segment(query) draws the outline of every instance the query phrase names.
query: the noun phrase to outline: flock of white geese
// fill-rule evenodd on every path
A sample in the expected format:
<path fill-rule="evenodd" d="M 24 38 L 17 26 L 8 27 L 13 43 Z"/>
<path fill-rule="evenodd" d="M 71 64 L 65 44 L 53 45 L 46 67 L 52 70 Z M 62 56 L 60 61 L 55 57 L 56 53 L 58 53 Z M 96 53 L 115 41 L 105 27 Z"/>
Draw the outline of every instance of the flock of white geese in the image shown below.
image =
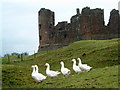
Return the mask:
<path fill-rule="evenodd" d="M 52 78 L 56 77 L 57 76 L 61 73 L 66 76 L 70 74 L 70 69 L 66 68 L 65 69 L 64 62 L 62 61 L 60 62 L 61 66 L 61 72 L 50 70 L 50 65 L 47 63 L 44 65 L 47 66 L 46 70 L 46 74 L 47 76 L 44 75 L 38 72 L 38 66 L 36 65 L 32 65 L 33 70 L 32 73 L 32 77 L 36 82 L 40 82 L 46 79 L 47 77 L 48 76 Z M 80 61 L 79 62 L 78 67 L 76 64 L 76 60 L 74 59 L 72 59 L 73 65 L 73 70 L 77 73 L 86 72 L 91 71 L 89 70 L 93 67 L 90 67 L 90 66 L 86 64 L 82 64 L 81 59 L 79 58 L 76 59 Z"/>

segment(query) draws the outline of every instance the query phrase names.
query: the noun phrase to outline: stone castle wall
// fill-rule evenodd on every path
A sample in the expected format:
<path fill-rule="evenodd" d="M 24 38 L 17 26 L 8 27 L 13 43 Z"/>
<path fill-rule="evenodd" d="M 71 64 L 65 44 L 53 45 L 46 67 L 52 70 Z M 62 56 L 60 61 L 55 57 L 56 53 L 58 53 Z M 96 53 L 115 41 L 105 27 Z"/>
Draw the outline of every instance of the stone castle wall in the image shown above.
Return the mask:
<path fill-rule="evenodd" d="M 81 14 L 77 8 L 77 14 L 71 17 L 70 22 L 69 24 L 67 21 L 57 22 L 59 23 L 55 26 L 54 24 L 55 20 L 54 12 L 48 9 L 43 8 L 38 12 L 38 16 L 39 32 L 39 49 L 38 51 L 42 50 L 51 49 L 55 49 L 68 45 L 73 42 L 75 41 L 84 40 L 98 40 L 105 39 L 118 38 L 120 33 L 120 16 L 118 10 L 113 9 L 110 13 L 110 18 L 107 26 L 105 26 L 104 19 L 104 10 L 99 8 L 93 9 L 88 8 L 90 7 L 86 7 L 82 9 Z"/>

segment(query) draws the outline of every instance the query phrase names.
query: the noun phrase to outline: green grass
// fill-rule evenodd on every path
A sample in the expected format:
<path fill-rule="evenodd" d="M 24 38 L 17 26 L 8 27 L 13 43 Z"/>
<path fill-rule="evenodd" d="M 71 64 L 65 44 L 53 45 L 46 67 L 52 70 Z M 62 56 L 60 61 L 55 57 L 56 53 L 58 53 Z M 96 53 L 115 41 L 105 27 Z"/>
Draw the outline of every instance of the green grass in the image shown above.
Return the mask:
<path fill-rule="evenodd" d="M 119 67 L 118 57 L 120 57 L 120 53 L 118 51 L 118 43 L 120 40 L 120 39 L 114 39 L 110 40 L 84 40 L 76 42 L 73 43 L 66 47 L 61 48 L 57 50 L 50 50 L 47 52 L 41 52 L 36 54 L 36 58 L 34 59 L 30 59 L 20 62 L 16 62 L 9 64 L 3 64 L 2 67 L 2 82 L 3 88 L 118 88 L 118 78 L 118 65 Z M 67 77 L 62 76 L 64 75 L 59 75 L 59 76 L 53 79 L 49 78 L 49 77 L 44 81 L 38 84 L 36 83 L 35 82 L 31 76 L 32 70 L 31 65 L 33 65 L 37 64 L 39 67 L 39 72 L 44 73 L 42 74 L 46 75 L 45 72 L 46 67 L 44 67 L 44 65 L 47 61 L 51 66 L 51 69 L 60 71 L 60 62 L 61 60 L 65 62 L 65 66 L 71 70 L 71 74 Z M 72 69 L 72 64 L 71 59 L 73 58 L 77 58 L 79 57 L 81 58 L 83 63 L 87 63 L 89 65 L 93 67 L 93 69 L 89 72 L 85 72 L 78 74 L 75 73 Z M 83 56 L 84 52 L 86 55 Z M 28 57 L 29 58 L 33 56 Z"/>

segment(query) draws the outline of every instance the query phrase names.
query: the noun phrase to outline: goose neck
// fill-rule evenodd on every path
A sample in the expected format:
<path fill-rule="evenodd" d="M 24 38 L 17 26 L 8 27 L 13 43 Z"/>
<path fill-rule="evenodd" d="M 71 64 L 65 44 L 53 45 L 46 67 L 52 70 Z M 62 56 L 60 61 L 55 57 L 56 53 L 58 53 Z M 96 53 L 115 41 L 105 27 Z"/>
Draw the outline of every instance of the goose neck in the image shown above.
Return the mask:
<path fill-rule="evenodd" d="M 33 67 L 33 72 L 31 73 L 35 73 L 35 67 Z"/>
<path fill-rule="evenodd" d="M 50 69 L 50 65 L 47 65 L 47 67 L 46 71 L 49 71 Z"/>
<path fill-rule="evenodd" d="M 74 60 L 73 65 L 76 65 L 76 61 L 75 62 Z"/>
<path fill-rule="evenodd" d="M 82 64 L 81 60 L 79 58 L 79 64 Z"/>
<path fill-rule="evenodd" d="M 38 72 L 38 66 L 36 66 L 36 72 Z"/>
<path fill-rule="evenodd" d="M 60 64 L 62 65 L 62 68 L 64 68 L 64 63 Z"/>

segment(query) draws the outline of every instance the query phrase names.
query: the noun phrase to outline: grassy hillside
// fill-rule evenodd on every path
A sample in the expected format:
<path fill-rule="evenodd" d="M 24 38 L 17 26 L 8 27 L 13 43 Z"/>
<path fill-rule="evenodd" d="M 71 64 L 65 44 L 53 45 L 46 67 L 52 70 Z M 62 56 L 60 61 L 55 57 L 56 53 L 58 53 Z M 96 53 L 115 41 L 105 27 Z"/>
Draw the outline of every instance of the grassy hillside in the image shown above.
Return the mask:
<path fill-rule="evenodd" d="M 36 54 L 36 58 L 20 62 L 17 62 L 9 64 L 3 64 L 2 67 L 2 82 L 3 88 L 118 88 L 118 68 L 119 64 L 118 61 L 118 57 L 120 57 L 120 53 L 118 51 L 118 41 L 120 41 L 120 39 L 113 39 L 111 40 L 84 40 L 73 43 L 66 47 L 61 48 L 57 50 L 51 50 L 47 52 L 41 52 Z M 31 66 L 37 64 L 39 67 L 39 72 L 44 73 L 42 74 L 46 75 L 45 72 L 46 67 L 44 67 L 44 65 L 47 61 L 51 66 L 51 69 L 60 71 L 60 61 L 64 61 L 65 62 L 65 66 L 71 70 L 71 75 L 67 76 L 69 77 L 64 77 L 63 75 L 59 75 L 59 76 L 53 79 L 49 78 L 49 77 L 44 81 L 43 82 L 38 84 L 33 80 L 31 76 L 32 70 Z M 77 58 L 79 57 L 81 58 L 83 63 L 87 63 L 89 65 L 93 67 L 93 69 L 89 72 L 85 72 L 78 74 L 75 73 L 72 69 L 72 64 L 71 59 L 76 58 Z"/>

